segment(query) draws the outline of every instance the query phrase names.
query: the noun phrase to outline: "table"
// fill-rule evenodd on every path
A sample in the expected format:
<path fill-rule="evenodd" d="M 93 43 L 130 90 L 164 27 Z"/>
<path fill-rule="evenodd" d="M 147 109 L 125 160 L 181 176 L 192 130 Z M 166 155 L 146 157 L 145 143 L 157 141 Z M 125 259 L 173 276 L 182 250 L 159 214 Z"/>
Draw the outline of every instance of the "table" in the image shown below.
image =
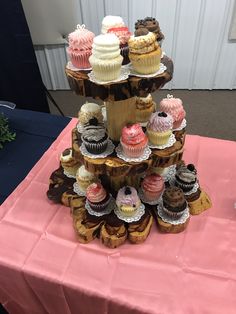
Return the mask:
<path fill-rule="evenodd" d="M 49 114 L 26 110 L 13 109 L 14 110 L 0 106 L 0 113 L 2 112 L 9 120 L 10 127 L 13 132 L 16 132 L 16 140 L 6 144 L 2 150 L 0 150 L 0 204 L 4 201 L 9 194 L 15 189 L 43 154 L 49 147 L 68 123 L 70 118 L 51 115 Z"/>
<path fill-rule="evenodd" d="M 131 245 L 127 243 L 114 250 L 106 248 L 96 240 L 86 245 L 78 243 L 73 230 L 70 209 L 61 205 L 51 203 L 46 196 L 49 175 L 59 165 L 59 153 L 71 144 L 71 131 L 77 121 L 73 119 L 30 172 L 24 180 L 1 206 L 0 217 L 0 300 L 13 314 L 44 313 L 68 314 L 73 313 L 87 314 L 106 313 L 112 314 L 163 313 L 185 314 L 190 313 L 235 313 L 236 307 L 236 189 L 236 143 L 232 142 L 196 136 L 187 136 L 184 155 L 186 162 L 194 163 L 197 167 L 202 188 L 211 196 L 213 207 L 200 215 L 192 217 L 187 230 L 179 234 L 160 234 L 154 224 L 147 241 L 141 245 Z"/>

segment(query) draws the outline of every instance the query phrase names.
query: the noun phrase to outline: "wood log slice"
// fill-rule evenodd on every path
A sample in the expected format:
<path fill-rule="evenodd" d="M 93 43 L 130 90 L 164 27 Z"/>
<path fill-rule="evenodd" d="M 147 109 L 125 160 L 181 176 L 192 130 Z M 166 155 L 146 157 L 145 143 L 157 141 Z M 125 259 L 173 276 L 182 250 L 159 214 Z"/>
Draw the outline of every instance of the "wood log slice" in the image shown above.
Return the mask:
<path fill-rule="evenodd" d="M 85 71 L 73 71 L 66 68 L 65 70 L 68 80 L 70 87 L 76 94 L 87 97 L 91 97 L 95 99 L 99 99 L 105 101 L 119 101 L 127 99 L 136 96 L 141 97 L 145 97 L 149 94 L 161 88 L 168 82 L 172 79 L 173 71 L 173 63 L 171 59 L 166 56 L 164 56 L 161 61 L 167 68 L 165 72 L 154 77 L 148 78 L 143 78 L 139 77 L 131 76 L 127 79 L 119 82 L 100 85 L 90 81 L 88 76 Z"/>
<path fill-rule="evenodd" d="M 164 222 L 158 215 L 157 220 L 157 225 L 160 231 L 164 233 L 179 233 L 185 230 L 186 229 L 190 219 L 190 217 L 187 219 L 185 223 L 180 224 L 176 225 L 170 223 Z"/>
<path fill-rule="evenodd" d="M 199 198 L 198 199 L 191 202 L 188 202 L 188 204 L 191 216 L 192 215 L 196 215 L 200 214 L 204 211 L 212 207 L 212 205 L 211 201 L 209 197 L 205 191 L 201 190 L 201 193 Z"/>

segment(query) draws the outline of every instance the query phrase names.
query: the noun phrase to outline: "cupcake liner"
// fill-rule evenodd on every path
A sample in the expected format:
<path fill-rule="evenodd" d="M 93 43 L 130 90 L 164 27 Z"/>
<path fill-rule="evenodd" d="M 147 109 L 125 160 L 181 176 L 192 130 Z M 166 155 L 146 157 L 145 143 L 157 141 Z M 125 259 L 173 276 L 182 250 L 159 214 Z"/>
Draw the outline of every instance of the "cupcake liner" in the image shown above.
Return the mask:
<path fill-rule="evenodd" d="M 132 59 L 132 55 L 130 56 L 129 54 L 130 59 L 134 69 L 137 73 L 144 74 L 151 74 L 157 71 L 158 71 L 159 67 L 160 67 L 161 55 L 157 53 L 158 54 L 153 55 L 152 53 L 151 55 L 147 53 L 146 55 L 145 53 L 145 58 L 141 58 L 137 60 Z"/>
<path fill-rule="evenodd" d="M 113 60 L 103 60 L 97 59 L 92 56 L 91 56 L 89 60 L 91 64 L 92 68 L 92 70 L 96 79 L 102 81 L 109 81 L 116 80 L 120 75 L 121 71 L 121 67 L 123 59 L 122 56 L 120 56 Z"/>
<path fill-rule="evenodd" d="M 109 195 L 108 198 L 106 197 L 108 199 L 106 199 L 99 203 L 93 203 L 88 200 L 88 199 L 86 200 L 89 205 L 91 209 L 97 212 L 103 211 L 109 204 L 111 200 L 111 195 Z"/>
<path fill-rule="evenodd" d="M 98 155 L 102 153 L 106 150 L 108 143 L 108 138 L 106 138 L 103 142 L 99 143 L 91 143 L 83 139 L 83 137 L 82 136 L 82 140 L 85 146 L 85 147 L 89 153 L 93 154 Z"/>
<path fill-rule="evenodd" d="M 183 224 L 184 223 L 188 220 L 190 216 L 189 212 L 189 208 L 187 206 L 186 208 L 183 212 L 181 216 L 177 217 L 170 216 L 164 211 L 163 206 L 161 200 L 157 206 L 157 212 L 158 216 L 160 216 L 163 221 L 169 223 L 173 225 Z"/>
<path fill-rule="evenodd" d="M 124 155 L 128 156 L 126 157 L 137 158 L 143 155 L 144 151 L 147 146 L 147 144 L 143 144 L 141 147 L 139 144 L 139 147 L 132 147 L 134 146 L 124 144 L 120 139 L 121 146 L 124 154 Z"/>
<path fill-rule="evenodd" d="M 178 180 L 178 177 L 175 177 L 175 185 L 182 189 L 184 193 L 185 192 L 188 192 L 192 190 L 194 188 L 196 181 L 194 182 L 188 183 L 184 183 Z"/>
<path fill-rule="evenodd" d="M 156 193 L 149 191 L 148 191 L 142 188 L 142 190 L 145 200 L 149 201 L 150 202 L 154 201 L 160 198 L 163 192 L 163 190 L 155 192 Z"/>
<path fill-rule="evenodd" d="M 91 50 L 74 52 L 67 49 L 68 54 L 72 64 L 77 68 L 82 69 L 87 69 L 91 67 L 89 60 L 89 58 L 91 55 Z"/>
<path fill-rule="evenodd" d="M 156 145 L 163 145 L 167 144 L 170 137 L 172 133 L 171 130 L 164 132 L 151 131 L 150 129 L 147 129 L 147 134 L 148 138 L 151 143 L 151 144 Z"/>
<path fill-rule="evenodd" d="M 166 213 L 169 217 L 174 218 L 178 218 L 182 216 L 186 209 L 186 208 L 183 210 L 179 212 L 174 212 L 169 210 L 163 206 L 163 208 L 162 208 L 164 213 Z"/>

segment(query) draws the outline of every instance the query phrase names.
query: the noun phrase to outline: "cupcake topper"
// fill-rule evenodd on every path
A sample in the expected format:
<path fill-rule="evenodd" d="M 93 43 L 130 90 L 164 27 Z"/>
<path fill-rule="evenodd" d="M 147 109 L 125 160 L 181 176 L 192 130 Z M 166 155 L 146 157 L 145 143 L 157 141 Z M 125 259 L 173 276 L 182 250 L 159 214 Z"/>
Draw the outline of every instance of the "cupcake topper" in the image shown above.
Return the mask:
<path fill-rule="evenodd" d="M 170 99 L 174 98 L 173 97 L 173 95 L 169 94 L 167 94 L 167 98 Z"/>
<path fill-rule="evenodd" d="M 91 118 L 89 121 L 89 125 L 97 126 L 98 124 L 98 119 L 95 117 Z"/>
<path fill-rule="evenodd" d="M 85 24 L 80 25 L 79 23 L 76 27 L 76 31 L 81 31 L 85 30 Z"/>
<path fill-rule="evenodd" d="M 125 195 L 133 194 L 132 193 L 130 187 L 126 187 L 124 193 L 125 191 Z"/>

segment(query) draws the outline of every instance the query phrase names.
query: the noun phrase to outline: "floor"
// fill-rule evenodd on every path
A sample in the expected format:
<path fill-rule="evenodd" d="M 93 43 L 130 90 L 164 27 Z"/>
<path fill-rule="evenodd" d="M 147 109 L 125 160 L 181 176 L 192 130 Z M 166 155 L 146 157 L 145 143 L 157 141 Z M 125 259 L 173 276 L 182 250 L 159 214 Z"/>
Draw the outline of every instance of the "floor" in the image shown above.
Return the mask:
<path fill-rule="evenodd" d="M 236 90 L 231 91 L 229 90 L 216 90 L 212 91 L 200 90 L 161 90 L 152 94 L 153 98 L 157 103 L 168 94 L 172 94 L 176 97 L 182 98 L 184 106 L 187 113 L 187 132 L 190 134 L 195 134 L 203 136 L 218 138 L 228 140 L 236 140 Z M 67 116 L 76 117 L 80 107 L 85 101 L 95 101 L 91 98 L 87 98 L 75 95 L 72 91 L 50 91 L 50 92 L 62 111 Z M 60 114 L 56 108 L 55 108 L 50 101 L 50 109 L 53 114 Z"/>

